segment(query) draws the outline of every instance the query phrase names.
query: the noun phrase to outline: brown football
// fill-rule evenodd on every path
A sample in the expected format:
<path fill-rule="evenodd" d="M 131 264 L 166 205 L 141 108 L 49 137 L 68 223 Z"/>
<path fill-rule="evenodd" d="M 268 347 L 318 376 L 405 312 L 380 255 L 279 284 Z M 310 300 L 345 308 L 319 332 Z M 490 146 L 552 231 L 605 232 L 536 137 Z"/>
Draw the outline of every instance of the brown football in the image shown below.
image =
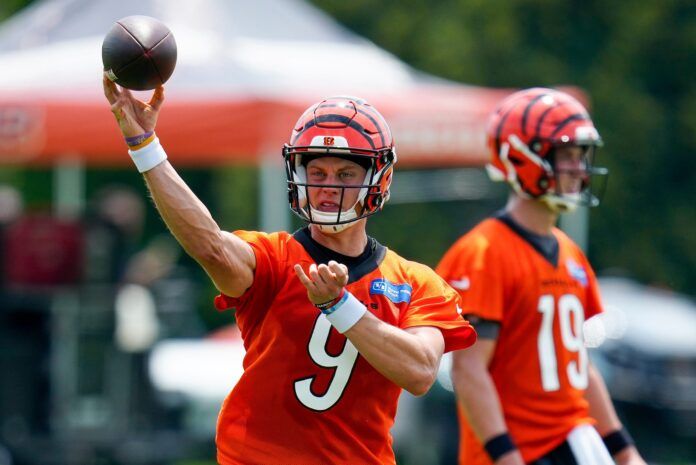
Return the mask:
<path fill-rule="evenodd" d="M 117 21 L 112 27 L 105 37 L 102 46 L 102 60 L 105 71 L 109 79 L 123 87 L 134 90 L 150 90 L 166 82 L 172 74 L 176 65 L 177 51 L 175 39 L 169 28 L 157 19 L 146 16 L 128 16 Z"/>

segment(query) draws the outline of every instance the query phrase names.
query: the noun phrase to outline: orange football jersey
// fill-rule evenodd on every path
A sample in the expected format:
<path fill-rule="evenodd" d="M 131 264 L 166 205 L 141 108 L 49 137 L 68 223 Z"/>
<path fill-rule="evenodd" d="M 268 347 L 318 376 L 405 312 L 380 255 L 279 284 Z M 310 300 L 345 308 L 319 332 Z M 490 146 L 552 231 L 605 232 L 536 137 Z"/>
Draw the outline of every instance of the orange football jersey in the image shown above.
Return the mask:
<path fill-rule="evenodd" d="M 496 386 L 509 432 L 527 462 L 537 459 L 563 442 L 571 429 L 578 424 L 592 422 L 584 396 L 588 381 L 588 360 L 582 334 L 582 323 L 588 318 L 602 311 L 596 279 L 584 254 L 563 232 L 555 228 L 553 232 L 558 244 L 557 261 L 555 265 L 501 219 L 491 218 L 484 221 L 457 241 L 444 256 L 436 271 L 461 294 L 463 314 L 475 317 L 500 323 L 496 347 L 488 369 Z M 492 463 L 460 410 L 460 463 L 468 465 Z"/>
<path fill-rule="evenodd" d="M 240 299 L 219 295 L 215 303 L 218 309 L 234 308 L 246 350 L 244 373 L 224 402 L 218 419 L 217 434 L 218 461 L 223 465 L 250 464 L 273 465 L 352 464 L 395 464 L 390 433 L 401 389 L 374 369 L 345 337 L 333 329 L 328 321 L 308 299 L 306 290 L 292 268 L 298 262 L 305 270 L 313 263 L 325 263 L 337 255 L 312 240 L 306 228 L 292 235 L 285 233 L 235 232 L 252 246 L 256 257 L 254 283 Z M 359 259 L 344 257 L 350 273 L 347 289 L 381 320 L 401 328 L 432 326 L 440 329 L 445 339 L 446 351 L 462 349 L 474 344 L 475 331 L 458 313 L 456 293 L 428 267 L 404 259 L 370 239 L 366 252 Z"/>

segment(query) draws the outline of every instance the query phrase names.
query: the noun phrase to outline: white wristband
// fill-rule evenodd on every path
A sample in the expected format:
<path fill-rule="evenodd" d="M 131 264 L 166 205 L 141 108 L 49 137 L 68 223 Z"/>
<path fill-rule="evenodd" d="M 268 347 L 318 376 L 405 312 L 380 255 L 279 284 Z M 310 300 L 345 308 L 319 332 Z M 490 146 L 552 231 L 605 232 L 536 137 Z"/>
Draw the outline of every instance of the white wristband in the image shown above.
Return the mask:
<path fill-rule="evenodd" d="M 328 320 L 338 332 L 342 334 L 354 326 L 360 320 L 367 310 L 365 306 L 354 296 L 350 292 L 346 291 L 344 298 L 333 307 L 327 309 L 323 312 Z"/>
<path fill-rule="evenodd" d="M 135 151 L 129 150 L 128 152 L 137 168 L 140 173 L 143 173 L 155 167 L 167 159 L 167 155 L 156 136 L 154 140 L 144 147 Z"/>

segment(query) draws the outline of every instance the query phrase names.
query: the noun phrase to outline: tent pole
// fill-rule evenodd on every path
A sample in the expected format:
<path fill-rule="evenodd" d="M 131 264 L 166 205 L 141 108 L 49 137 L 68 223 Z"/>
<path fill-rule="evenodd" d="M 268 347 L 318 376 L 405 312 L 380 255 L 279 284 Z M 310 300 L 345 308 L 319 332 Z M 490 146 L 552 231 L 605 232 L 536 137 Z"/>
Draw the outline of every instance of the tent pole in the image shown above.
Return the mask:
<path fill-rule="evenodd" d="M 78 372 L 79 357 L 78 352 L 79 339 L 78 322 L 81 308 L 79 294 L 75 287 L 67 286 L 56 290 L 52 295 L 51 354 L 50 381 L 52 388 L 52 428 L 58 435 L 69 436 L 70 411 L 74 409 L 77 398 Z M 77 157 L 60 159 L 53 170 L 53 215 L 63 220 L 79 220 L 84 210 L 84 167 Z"/>
<path fill-rule="evenodd" d="M 559 226 L 565 233 L 569 235 L 584 252 L 587 254 L 589 225 L 589 208 L 585 206 L 579 206 L 575 212 L 560 215 Z"/>
<path fill-rule="evenodd" d="M 260 178 L 259 187 L 260 210 L 259 215 L 259 219 L 260 229 L 265 232 L 284 231 L 288 231 L 290 227 L 290 221 L 287 197 L 286 178 L 284 166 L 280 162 L 282 158 L 275 154 L 263 156 L 261 161 L 259 174 Z"/>
<path fill-rule="evenodd" d="M 83 214 L 85 202 L 84 195 L 84 177 L 85 179 L 84 167 L 81 161 L 75 157 L 60 160 L 53 170 L 53 212 L 57 217 L 67 219 L 77 219 Z"/>

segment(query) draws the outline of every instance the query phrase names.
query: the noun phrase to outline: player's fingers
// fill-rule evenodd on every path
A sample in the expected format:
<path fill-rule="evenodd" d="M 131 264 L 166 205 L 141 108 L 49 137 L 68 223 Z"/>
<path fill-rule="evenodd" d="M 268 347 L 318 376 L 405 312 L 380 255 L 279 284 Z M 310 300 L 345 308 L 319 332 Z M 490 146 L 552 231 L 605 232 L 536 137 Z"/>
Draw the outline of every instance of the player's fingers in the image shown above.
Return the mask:
<path fill-rule="evenodd" d="M 119 92 L 117 87 L 104 73 L 103 78 L 103 85 L 104 93 L 109 103 L 113 105 L 119 97 Z"/>
<path fill-rule="evenodd" d="M 294 270 L 300 281 L 305 287 L 309 289 L 313 289 L 315 287 L 314 284 L 311 279 L 307 276 L 299 263 L 294 265 Z"/>
<path fill-rule="evenodd" d="M 320 276 L 325 283 L 335 285 L 337 281 L 337 277 L 326 264 L 322 264 L 318 266 L 318 272 Z"/>
<path fill-rule="evenodd" d="M 332 272 L 338 276 L 343 276 L 341 275 L 347 274 L 347 268 L 339 263 L 333 260 L 332 260 L 330 261 L 329 261 L 328 265 Z"/>
<path fill-rule="evenodd" d="M 324 283 L 324 281 L 320 274 L 319 275 L 318 269 L 316 264 L 311 264 L 309 268 L 309 276 L 315 284 L 322 283 Z"/>
<path fill-rule="evenodd" d="M 347 267 L 344 265 L 334 261 L 330 261 L 329 266 L 332 271 L 336 277 L 337 282 L 340 286 L 344 286 L 347 284 L 349 276 Z"/>
<path fill-rule="evenodd" d="M 155 111 L 158 111 L 162 104 L 164 100 L 164 87 L 161 85 L 155 88 L 153 95 L 148 103 Z"/>

